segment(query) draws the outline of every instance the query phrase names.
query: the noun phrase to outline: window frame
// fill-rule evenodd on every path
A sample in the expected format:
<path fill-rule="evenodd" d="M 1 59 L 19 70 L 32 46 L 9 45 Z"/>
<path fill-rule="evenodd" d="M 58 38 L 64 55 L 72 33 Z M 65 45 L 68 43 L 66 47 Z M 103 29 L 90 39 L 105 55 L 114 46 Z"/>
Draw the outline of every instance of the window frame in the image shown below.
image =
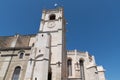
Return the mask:
<path fill-rule="evenodd" d="M 20 53 L 19 54 L 19 59 L 23 59 L 24 55 L 24 53 L 22 52 Z"/>
<path fill-rule="evenodd" d="M 21 71 L 21 67 L 20 66 L 16 66 L 12 75 L 12 80 L 19 80 Z"/>
<path fill-rule="evenodd" d="M 67 72 L 68 76 L 72 76 L 72 59 L 70 57 L 67 61 L 68 73 Z"/>
<path fill-rule="evenodd" d="M 55 20 L 56 19 L 56 15 L 55 14 L 51 14 L 49 17 L 49 20 Z"/>

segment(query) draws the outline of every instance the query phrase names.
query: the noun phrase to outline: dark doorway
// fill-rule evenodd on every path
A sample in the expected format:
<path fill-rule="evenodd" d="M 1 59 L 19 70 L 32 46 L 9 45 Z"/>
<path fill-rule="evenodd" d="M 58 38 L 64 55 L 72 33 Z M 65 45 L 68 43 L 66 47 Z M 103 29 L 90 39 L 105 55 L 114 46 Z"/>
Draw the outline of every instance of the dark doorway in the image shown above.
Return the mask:
<path fill-rule="evenodd" d="M 48 80 L 52 80 L 52 72 L 48 72 Z"/>

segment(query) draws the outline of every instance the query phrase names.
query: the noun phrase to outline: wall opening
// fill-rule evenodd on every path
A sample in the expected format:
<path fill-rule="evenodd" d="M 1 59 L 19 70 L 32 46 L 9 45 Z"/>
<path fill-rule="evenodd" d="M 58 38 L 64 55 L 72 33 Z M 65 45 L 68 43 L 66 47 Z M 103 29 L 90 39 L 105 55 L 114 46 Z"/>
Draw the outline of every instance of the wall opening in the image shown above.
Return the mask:
<path fill-rule="evenodd" d="M 79 61 L 80 67 L 80 74 L 81 80 L 85 80 L 84 71 L 84 61 L 82 60 Z"/>
<path fill-rule="evenodd" d="M 36 76 L 35 79 L 36 80 L 37 80 Z"/>
<path fill-rule="evenodd" d="M 50 72 L 52 71 L 48 72 L 48 80 L 52 80 L 52 72 Z"/>
<path fill-rule="evenodd" d="M 13 73 L 12 80 L 19 80 L 20 70 L 21 72 L 21 67 L 19 66 L 17 66 L 14 71 Z"/>
<path fill-rule="evenodd" d="M 67 63 L 68 71 L 68 76 L 72 76 L 72 59 L 68 59 Z"/>
<path fill-rule="evenodd" d="M 51 14 L 49 17 L 49 20 L 55 20 L 56 19 L 56 15 L 55 14 Z"/>
<path fill-rule="evenodd" d="M 22 59 L 24 55 L 24 53 L 20 53 L 19 58 Z"/>

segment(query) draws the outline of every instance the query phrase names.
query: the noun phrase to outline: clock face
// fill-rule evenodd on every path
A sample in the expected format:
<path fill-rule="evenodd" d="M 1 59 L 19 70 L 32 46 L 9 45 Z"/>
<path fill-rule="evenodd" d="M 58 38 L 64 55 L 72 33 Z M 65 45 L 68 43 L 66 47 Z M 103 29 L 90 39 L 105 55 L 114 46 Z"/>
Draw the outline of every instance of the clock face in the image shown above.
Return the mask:
<path fill-rule="evenodd" d="M 55 26 L 55 22 L 49 22 L 48 24 L 48 28 L 51 28 Z"/>

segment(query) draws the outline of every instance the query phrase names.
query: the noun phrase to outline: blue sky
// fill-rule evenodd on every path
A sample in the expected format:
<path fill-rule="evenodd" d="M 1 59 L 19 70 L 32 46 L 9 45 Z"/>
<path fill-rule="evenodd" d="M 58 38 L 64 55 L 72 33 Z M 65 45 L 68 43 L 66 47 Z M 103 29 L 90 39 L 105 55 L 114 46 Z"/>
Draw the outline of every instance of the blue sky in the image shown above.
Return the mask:
<path fill-rule="evenodd" d="M 0 36 L 4 36 L 13 35 L 17 33 L 22 34 L 34 34 L 38 32 L 40 22 L 41 18 L 41 13 L 42 9 L 47 8 L 47 9 L 54 8 L 54 3 L 58 3 L 58 6 L 63 6 L 65 11 L 65 17 L 67 21 L 68 24 L 66 25 L 67 29 L 67 49 L 77 49 L 81 51 L 87 51 L 91 54 L 95 56 L 97 65 L 103 65 L 106 70 L 106 76 L 107 80 L 119 80 L 120 65 L 119 60 L 120 62 L 120 4 L 120 0 L 0 0 Z"/>

